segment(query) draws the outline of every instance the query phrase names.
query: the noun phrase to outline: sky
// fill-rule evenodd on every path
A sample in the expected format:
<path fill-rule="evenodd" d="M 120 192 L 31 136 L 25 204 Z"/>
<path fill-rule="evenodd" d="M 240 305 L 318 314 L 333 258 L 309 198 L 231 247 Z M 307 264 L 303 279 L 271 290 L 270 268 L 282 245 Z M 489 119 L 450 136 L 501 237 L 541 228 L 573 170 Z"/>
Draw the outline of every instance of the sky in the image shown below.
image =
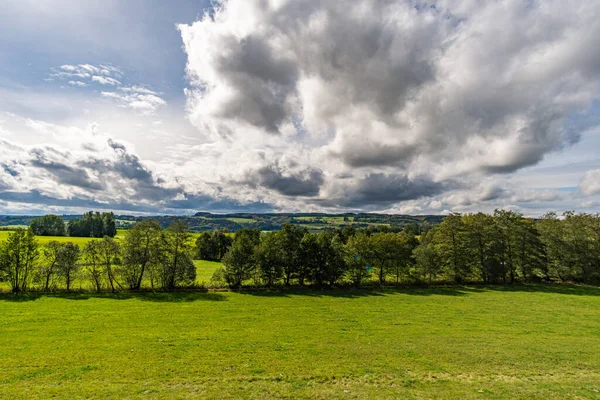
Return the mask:
<path fill-rule="evenodd" d="M 317 0 L 86 0 L 0 0 L 0 214 L 78 213 L 88 210 L 111 210 L 121 214 L 189 214 L 197 212 L 374 212 L 412 214 L 447 214 L 509 209 L 534 217 L 552 211 L 600 212 L 600 7 L 600 2 L 581 0 L 499 0 L 483 2 L 472 0 L 339 0 L 328 2 Z"/>

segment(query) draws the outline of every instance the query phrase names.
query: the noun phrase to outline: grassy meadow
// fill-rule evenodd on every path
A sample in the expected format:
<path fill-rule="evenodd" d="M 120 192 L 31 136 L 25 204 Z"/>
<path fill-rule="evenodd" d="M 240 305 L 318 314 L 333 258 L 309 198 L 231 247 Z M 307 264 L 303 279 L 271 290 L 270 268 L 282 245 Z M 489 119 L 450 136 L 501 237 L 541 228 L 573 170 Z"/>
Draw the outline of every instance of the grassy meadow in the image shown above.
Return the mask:
<path fill-rule="evenodd" d="M 14 399 L 53 398 L 313 398 L 504 399 L 508 398 L 579 399 L 600 398 L 600 289 L 586 286 L 465 287 L 421 289 L 219 293 L 124 293 L 116 295 L 68 294 L 58 295 L 0 296 L 0 397 Z"/>

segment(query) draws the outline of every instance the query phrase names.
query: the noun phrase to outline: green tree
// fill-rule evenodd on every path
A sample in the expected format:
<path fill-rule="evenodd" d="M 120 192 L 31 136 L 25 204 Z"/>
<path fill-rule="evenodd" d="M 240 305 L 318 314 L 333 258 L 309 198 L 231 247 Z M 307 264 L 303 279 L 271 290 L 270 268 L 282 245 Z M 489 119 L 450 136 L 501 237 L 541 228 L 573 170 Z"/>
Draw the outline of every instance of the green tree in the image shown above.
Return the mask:
<path fill-rule="evenodd" d="M 429 230 L 424 236 L 423 234 L 420 244 L 414 249 L 414 255 L 417 270 L 424 281 L 428 281 L 430 285 L 432 282 L 442 270 L 443 262 L 442 258 L 435 244 L 435 236 L 437 229 L 434 228 Z"/>
<path fill-rule="evenodd" d="M 386 276 L 393 265 L 403 265 L 403 252 L 402 245 L 397 234 L 391 233 L 382 233 L 375 233 L 368 238 L 371 245 L 374 263 L 377 268 L 379 281 L 380 284 L 385 284 Z"/>
<path fill-rule="evenodd" d="M 115 237 L 117 233 L 116 222 L 115 216 L 113 212 L 102 213 L 103 229 L 103 235 L 101 236 Z"/>
<path fill-rule="evenodd" d="M 200 260 L 218 261 L 217 256 L 218 251 L 216 247 L 216 243 L 213 241 L 212 234 L 208 232 L 203 232 L 197 237 L 196 242 L 196 258 Z"/>
<path fill-rule="evenodd" d="M 419 242 L 411 232 L 406 233 L 405 231 L 398 233 L 397 232 L 395 240 L 397 244 L 395 248 L 392 251 L 392 256 L 390 260 L 391 266 L 391 271 L 394 273 L 396 284 L 399 284 L 401 276 L 409 276 L 409 269 L 414 265 L 415 261 L 413 255 L 414 249 L 418 246 Z"/>
<path fill-rule="evenodd" d="M 0 247 L 0 270 L 6 277 L 9 282 L 14 293 L 23 292 L 27 290 L 33 275 L 34 270 L 39 254 L 39 245 L 32 230 L 17 229 L 9 234 L 7 239 Z"/>
<path fill-rule="evenodd" d="M 299 253 L 300 243 L 307 231 L 291 224 L 285 224 L 282 226 L 281 235 L 282 248 L 284 255 L 283 265 L 284 281 L 285 285 L 289 285 L 292 279 L 298 276 L 299 270 Z M 298 278 L 302 280 L 307 277 L 303 276 Z"/>
<path fill-rule="evenodd" d="M 162 236 L 164 253 L 160 278 L 163 290 L 173 290 L 179 285 L 188 285 L 194 283 L 196 278 L 196 270 L 190 255 L 192 251 L 191 240 L 191 236 L 187 227 L 183 221 L 176 221 L 165 230 Z"/>
<path fill-rule="evenodd" d="M 283 277 L 283 265 L 285 257 L 282 244 L 282 236 L 281 232 L 272 232 L 264 235 L 259 245 L 256 249 L 256 260 L 260 273 L 261 278 L 266 285 L 272 286 Z"/>
<path fill-rule="evenodd" d="M 489 283 L 494 280 L 498 273 L 497 262 L 498 257 L 496 244 L 499 238 L 499 232 L 495 224 L 494 217 L 488 214 L 480 213 L 463 215 L 462 220 L 465 234 L 468 257 L 466 262 L 470 264 L 470 269 L 478 272 L 484 283 Z"/>
<path fill-rule="evenodd" d="M 63 220 L 60 216 L 54 215 L 46 215 L 42 217 L 32 219 L 30 223 L 30 227 L 35 235 L 40 236 L 65 236 L 66 232 L 65 228 L 65 224 Z"/>
<path fill-rule="evenodd" d="M 68 241 L 68 243 L 63 244 L 60 250 L 58 266 L 60 274 L 62 275 L 65 280 L 66 289 L 69 291 L 73 282 L 77 275 L 80 266 L 78 263 L 81 253 L 80 247 Z"/>
<path fill-rule="evenodd" d="M 354 236 L 350 237 L 344 248 L 344 256 L 347 267 L 347 273 L 349 278 L 355 286 L 360 286 L 364 279 L 370 276 L 370 272 L 369 269 L 372 264 L 373 256 L 371 245 L 368 237 L 365 233 L 361 232 Z"/>
<path fill-rule="evenodd" d="M 502 269 L 502 276 L 503 282 L 506 282 L 507 275 L 510 283 L 514 283 L 517 273 L 518 248 L 517 244 L 519 235 L 520 225 L 522 222 L 522 214 L 516 213 L 512 211 L 500 210 L 495 210 L 494 215 L 495 224 L 498 230 L 500 264 Z"/>
<path fill-rule="evenodd" d="M 105 275 L 113 292 L 115 291 L 115 285 L 122 289 L 121 285 L 117 279 L 113 265 L 120 262 L 119 255 L 120 257 L 120 247 L 118 242 L 109 236 L 105 236 L 98 244 L 101 261 L 103 265 Z"/>
<path fill-rule="evenodd" d="M 306 280 L 310 279 L 320 285 L 322 284 L 325 277 L 325 265 L 322 258 L 320 243 L 316 234 L 308 232 L 304 235 L 299 244 L 298 259 L 298 267 L 296 273 L 300 285 L 304 284 Z"/>
<path fill-rule="evenodd" d="M 56 241 L 50 241 L 43 246 L 43 261 L 41 269 L 41 274 L 43 279 L 44 289 L 45 291 L 49 291 L 55 285 L 53 281 L 58 272 L 58 266 L 60 259 L 61 250 L 63 246 L 63 244 Z"/>
<path fill-rule="evenodd" d="M 213 261 L 221 261 L 222 258 L 231 246 L 233 239 L 225 233 L 227 232 L 220 230 L 222 231 L 214 231 L 211 233 L 205 232 L 198 236 L 196 240 L 196 257 L 197 259 Z"/>
<path fill-rule="evenodd" d="M 251 278 L 256 266 L 255 250 L 260 243 L 260 231 L 256 229 L 248 229 L 244 228 L 236 233 L 232 246 L 222 259 L 222 261 L 225 267 L 226 279 L 229 285 L 233 287 L 239 287 L 243 284 L 244 280 Z"/>
<path fill-rule="evenodd" d="M 85 273 L 96 290 L 96 291 L 100 292 L 102 288 L 104 272 L 102 257 L 101 241 L 97 240 L 87 242 L 83 249 L 82 255 L 85 266 Z"/>
<path fill-rule="evenodd" d="M 441 257 L 449 278 L 456 283 L 462 283 L 470 274 L 469 264 L 467 262 L 467 248 L 464 227 L 462 221 L 461 215 L 457 213 L 452 213 L 446 217 L 438 227 L 435 237 L 437 244 L 437 249 Z"/>
<path fill-rule="evenodd" d="M 159 223 L 154 220 L 144 220 L 135 224 L 132 228 L 128 230 L 123 241 L 123 269 L 122 273 L 125 280 L 130 289 L 137 290 L 141 288 L 144 276 L 148 267 L 153 264 L 157 264 L 157 260 L 161 255 L 161 228 Z"/>
<path fill-rule="evenodd" d="M 544 215 L 536 224 L 540 236 L 540 240 L 544 245 L 546 257 L 545 260 L 545 269 L 548 279 L 557 279 L 563 282 L 573 278 L 570 259 L 571 257 L 566 240 L 566 234 L 564 225 L 555 212 L 551 212 Z"/>

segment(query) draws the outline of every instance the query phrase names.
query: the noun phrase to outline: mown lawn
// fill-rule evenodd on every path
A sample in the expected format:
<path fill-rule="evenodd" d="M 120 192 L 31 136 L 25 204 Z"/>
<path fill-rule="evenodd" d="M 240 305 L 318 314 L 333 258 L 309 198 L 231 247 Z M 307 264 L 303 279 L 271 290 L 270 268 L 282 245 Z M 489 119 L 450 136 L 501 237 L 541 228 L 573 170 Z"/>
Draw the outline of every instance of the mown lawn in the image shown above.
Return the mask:
<path fill-rule="evenodd" d="M 207 293 L 91 295 L 46 295 L 21 298 L 0 294 L 0 397 L 9 399 L 55 398 L 324 398 L 432 398 L 476 399 L 536 398 L 551 399 L 600 398 L 600 288 L 559 286 L 517 286 L 484 288 L 468 287 L 430 289 L 317 291 L 230 293 Z"/>

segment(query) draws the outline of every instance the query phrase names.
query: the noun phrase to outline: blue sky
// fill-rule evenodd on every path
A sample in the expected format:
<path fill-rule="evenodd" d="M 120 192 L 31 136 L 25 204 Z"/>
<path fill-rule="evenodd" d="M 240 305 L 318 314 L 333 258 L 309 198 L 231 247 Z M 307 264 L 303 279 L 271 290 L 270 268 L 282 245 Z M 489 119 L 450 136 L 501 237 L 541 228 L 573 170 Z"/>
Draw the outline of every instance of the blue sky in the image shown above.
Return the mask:
<path fill-rule="evenodd" d="M 118 212 L 183 214 L 198 211 L 373 211 L 415 214 L 484 211 L 507 207 L 534 216 L 553 210 L 600 211 L 600 126 L 598 23 L 600 5 L 579 0 L 568 6 L 559 1 L 531 2 L 512 0 L 479 5 L 468 1 L 399 2 L 390 0 L 323 3 L 313 0 L 156 1 L 4 0 L 0 24 L 0 213 L 23 214 L 108 209 Z"/>

